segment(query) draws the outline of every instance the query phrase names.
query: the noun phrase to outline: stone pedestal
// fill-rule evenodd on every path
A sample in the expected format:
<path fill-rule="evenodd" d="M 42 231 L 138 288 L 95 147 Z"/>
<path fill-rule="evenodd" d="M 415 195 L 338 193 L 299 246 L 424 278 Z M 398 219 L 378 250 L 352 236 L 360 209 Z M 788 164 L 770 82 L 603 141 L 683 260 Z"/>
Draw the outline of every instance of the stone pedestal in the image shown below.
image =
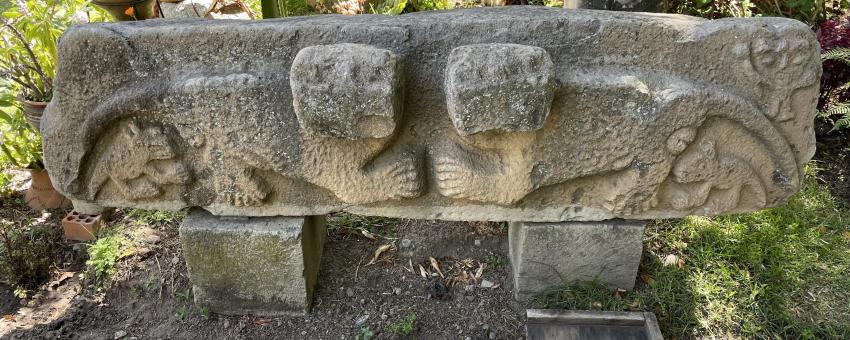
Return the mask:
<path fill-rule="evenodd" d="M 190 211 L 180 227 L 180 235 L 196 304 L 222 314 L 290 315 L 307 313 L 309 308 L 319 269 L 325 234 L 325 221 L 323 216 L 297 217 L 269 217 L 239 218 L 217 217 L 199 208 Z"/>
<path fill-rule="evenodd" d="M 520 300 L 525 300 L 552 287 L 586 281 L 595 281 L 613 289 L 620 288 L 629 290 L 633 288 L 642 252 L 642 237 L 646 222 L 629 220 L 612 220 L 600 222 L 572 222 L 538 223 L 515 222 L 510 225 L 509 244 L 516 298 Z"/>

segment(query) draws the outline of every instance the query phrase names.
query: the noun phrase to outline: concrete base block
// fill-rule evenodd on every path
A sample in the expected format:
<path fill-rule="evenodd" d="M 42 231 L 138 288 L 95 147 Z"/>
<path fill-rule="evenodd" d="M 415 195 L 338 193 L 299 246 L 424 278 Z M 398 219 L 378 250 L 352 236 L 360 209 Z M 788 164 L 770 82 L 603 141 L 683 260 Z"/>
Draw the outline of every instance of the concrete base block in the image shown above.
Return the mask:
<path fill-rule="evenodd" d="M 587 281 L 595 281 L 613 289 L 620 288 L 629 290 L 633 288 L 642 252 L 642 238 L 645 225 L 644 221 L 631 221 L 614 220 L 601 222 L 572 222 L 538 223 L 515 222 L 510 225 L 509 244 L 516 298 L 522 301 L 555 286 Z"/>
<path fill-rule="evenodd" d="M 180 226 L 180 235 L 196 304 L 221 314 L 251 314 L 268 316 L 302 314 L 308 312 L 317 278 L 325 237 L 325 221 L 323 216 L 297 217 L 268 217 L 238 218 L 218 217 L 200 209 L 192 209 Z"/>

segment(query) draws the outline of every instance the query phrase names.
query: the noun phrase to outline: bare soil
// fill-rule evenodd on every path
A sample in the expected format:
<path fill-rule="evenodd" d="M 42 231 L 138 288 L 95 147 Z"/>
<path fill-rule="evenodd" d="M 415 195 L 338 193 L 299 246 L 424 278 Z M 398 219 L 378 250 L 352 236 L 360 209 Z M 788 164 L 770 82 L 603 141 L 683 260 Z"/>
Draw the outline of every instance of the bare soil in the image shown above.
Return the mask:
<path fill-rule="evenodd" d="M 370 221 L 367 234 L 336 217 L 332 219 L 312 311 L 306 316 L 269 318 L 257 316 L 227 316 L 213 314 L 194 304 L 178 237 L 179 221 L 155 225 L 139 225 L 128 227 L 124 234 L 133 241 L 135 251 L 118 261 L 116 273 L 108 280 L 98 285 L 84 275 L 85 246 L 62 240 L 56 256 L 69 261 L 57 261 L 48 282 L 42 285 L 33 298 L 20 301 L 14 297 L 8 285 L 0 285 L 0 337 L 12 339 L 64 338 L 81 339 L 209 339 L 224 338 L 247 339 L 351 339 L 371 333 L 374 339 L 520 339 L 524 337 L 524 306 L 513 300 L 508 274 L 506 227 L 499 224 L 379 219 Z M 64 211 L 53 211 L 44 223 L 46 228 L 57 228 Z M 4 216 L 10 211 L 26 212 L 18 193 L 11 201 L 16 207 L 3 207 Z M 401 324 L 412 315 L 416 317 L 411 334 L 403 334 Z M 385 244 L 394 245 L 370 265 L 376 249 Z M 110 220 L 119 221 L 123 215 L 119 211 Z M 431 256 L 437 262 L 438 272 L 431 264 Z"/>

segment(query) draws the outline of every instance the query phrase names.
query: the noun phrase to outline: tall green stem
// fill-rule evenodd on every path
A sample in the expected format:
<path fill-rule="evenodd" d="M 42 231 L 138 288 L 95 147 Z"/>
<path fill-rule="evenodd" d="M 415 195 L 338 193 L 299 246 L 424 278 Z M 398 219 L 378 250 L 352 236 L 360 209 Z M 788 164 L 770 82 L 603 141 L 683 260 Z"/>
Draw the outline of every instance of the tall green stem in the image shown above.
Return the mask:
<path fill-rule="evenodd" d="M 279 4 L 278 0 L 261 0 L 262 15 L 263 19 L 276 18 L 281 17 L 281 13 Z"/>

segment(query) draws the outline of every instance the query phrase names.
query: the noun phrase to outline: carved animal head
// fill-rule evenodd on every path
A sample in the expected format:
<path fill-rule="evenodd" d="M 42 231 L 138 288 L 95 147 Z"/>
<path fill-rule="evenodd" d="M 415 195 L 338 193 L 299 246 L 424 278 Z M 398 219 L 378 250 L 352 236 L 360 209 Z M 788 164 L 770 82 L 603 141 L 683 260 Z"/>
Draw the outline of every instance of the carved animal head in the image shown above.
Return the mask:
<path fill-rule="evenodd" d="M 718 171 L 717 167 L 719 166 L 715 147 L 713 141 L 704 139 L 687 148 L 677 159 L 672 171 L 675 181 L 679 183 L 689 183 L 708 180 Z"/>
<path fill-rule="evenodd" d="M 137 121 L 133 120 L 122 130 L 123 136 L 127 139 L 128 153 L 139 155 L 145 155 L 145 160 L 164 160 L 171 159 L 176 157 L 173 147 L 167 135 L 165 135 L 160 127 L 151 125 L 143 127 Z"/>

